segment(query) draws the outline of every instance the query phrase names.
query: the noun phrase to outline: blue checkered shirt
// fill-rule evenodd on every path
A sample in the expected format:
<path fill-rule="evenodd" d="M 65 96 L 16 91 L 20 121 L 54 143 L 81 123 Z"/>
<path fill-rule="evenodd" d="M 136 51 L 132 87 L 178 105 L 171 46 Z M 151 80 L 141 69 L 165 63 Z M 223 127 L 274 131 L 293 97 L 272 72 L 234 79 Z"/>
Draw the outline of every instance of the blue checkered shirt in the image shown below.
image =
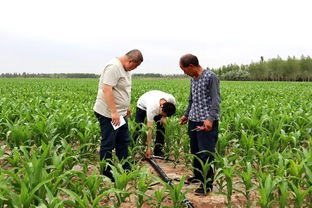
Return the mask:
<path fill-rule="evenodd" d="M 191 78 L 191 86 L 188 107 L 184 115 L 188 117 L 189 120 L 196 122 L 201 122 L 205 120 L 210 120 L 212 121 L 219 120 L 220 112 L 220 104 L 221 102 L 219 84 L 219 80 L 215 74 L 209 70 L 204 70 L 198 79 Z"/>

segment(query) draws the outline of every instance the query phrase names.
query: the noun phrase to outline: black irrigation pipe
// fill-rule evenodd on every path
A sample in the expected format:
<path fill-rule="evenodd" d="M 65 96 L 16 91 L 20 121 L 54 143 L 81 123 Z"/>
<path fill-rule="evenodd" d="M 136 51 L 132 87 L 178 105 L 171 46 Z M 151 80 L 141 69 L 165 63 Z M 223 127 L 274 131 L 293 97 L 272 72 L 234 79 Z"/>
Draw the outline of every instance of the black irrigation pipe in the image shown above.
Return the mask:
<path fill-rule="evenodd" d="M 172 187 L 174 186 L 172 182 L 173 180 L 174 179 L 170 179 L 157 163 L 152 159 L 148 158 L 145 157 L 145 158 L 151 165 L 156 171 L 159 175 L 163 181 L 164 181 L 170 185 Z M 185 198 L 184 197 L 183 203 L 189 208 L 194 208 L 194 207 L 190 201 Z"/>

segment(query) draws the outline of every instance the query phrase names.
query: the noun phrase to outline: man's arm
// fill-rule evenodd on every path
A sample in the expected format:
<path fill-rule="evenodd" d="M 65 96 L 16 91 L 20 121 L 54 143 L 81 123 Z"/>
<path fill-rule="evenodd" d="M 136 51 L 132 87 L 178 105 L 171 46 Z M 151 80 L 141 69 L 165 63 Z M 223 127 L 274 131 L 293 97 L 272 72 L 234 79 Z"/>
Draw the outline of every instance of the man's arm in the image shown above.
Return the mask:
<path fill-rule="evenodd" d="M 220 106 L 221 100 L 220 96 L 219 81 L 217 77 L 216 76 L 212 76 L 209 84 L 211 99 L 212 99 L 211 108 L 209 112 L 209 114 L 207 120 L 213 121 L 219 119 Z"/>
<path fill-rule="evenodd" d="M 197 128 L 200 130 L 211 131 L 213 127 L 213 121 L 218 119 L 220 110 L 220 104 L 221 100 L 220 95 L 219 82 L 218 78 L 216 76 L 212 76 L 212 77 L 209 84 L 211 99 L 212 97 L 212 103 L 211 108 L 209 112 L 208 118 L 205 120 L 204 121 L 204 125 L 200 127 Z"/>
<path fill-rule="evenodd" d="M 111 112 L 112 122 L 115 125 L 119 125 L 120 123 L 120 117 L 118 112 L 117 111 L 115 103 L 115 98 L 112 90 L 112 86 L 106 84 L 105 83 L 103 87 L 104 99 L 108 106 Z"/>
<path fill-rule="evenodd" d="M 148 130 L 148 132 L 146 142 L 147 147 L 146 150 L 146 157 L 149 158 L 151 157 L 151 144 L 153 129 L 153 123 L 155 122 L 147 122 Z"/>

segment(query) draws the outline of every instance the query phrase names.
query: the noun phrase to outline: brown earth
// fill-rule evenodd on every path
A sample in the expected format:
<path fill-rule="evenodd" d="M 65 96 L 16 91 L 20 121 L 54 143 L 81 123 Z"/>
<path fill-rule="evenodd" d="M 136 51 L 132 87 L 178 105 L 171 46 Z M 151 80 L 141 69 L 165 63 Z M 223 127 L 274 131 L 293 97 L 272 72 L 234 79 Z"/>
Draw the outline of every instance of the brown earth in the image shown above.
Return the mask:
<path fill-rule="evenodd" d="M 189 200 L 195 208 L 223 208 L 228 207 L 226 203 L 227 201 L 226 196 L 219 193 L 216 187 L 214 187 L 214 191 L 205 196 L 201 196 L 195 195 L 194 190 L 200 185 L 195 183 L 196 184 L 185 184 L 182 191 L 189 191 L 186 195 L 187 200 Z M 167 161 L 158 159 L 154 159 L 170 179 L 179 179 L 183 177 L 183 176 L 188 177 L 192 175 L 190 170 L 185 169 L 184 165 L 178 164 L 175 168 L 172 162 Z M 232 196 L 232 207 L 246 207 L 246 199 L 242 194 L 235 192 Z M 134 195 L 131 195 L 130 199 L 126 200 L 121 206 L 123 208 L 132 208 L 136 207 Z M 256 204 L 258 198 L 258 194 L 255 190 L 252 193 L 253 204 L 252 208 L 259 208 Z M 159 175 L 157 173 L 149 163 L 145 161 L 141 164 L 149 168 L 151 173 L 155 175 Z M 173 203 L 168 196 L 162 204 L 173 208 Z M 150 190 L 146 193 L 150 195 L 158 188 L 160 188 L 163 186 L 159 183 L 158 185 L 152 186 Z M 93 165 L 89 165 L 88 169 L 88 173 L 98 172 L 98 168 Z M 108 199 L 103 199 L 101 205 L 108 205 L 113 206 L 112 202 L 107 200 Z M 144 204 L 143 208 L 152 208 L 155 206 L 147 204 Z M 77 170 L 82 170 L 82 167 L 76 166 L 73 168 Z M 237 186 L 234 188 L 242 188 Z"/>
<path fill-rule="evenodd" d="M 187 190 L 186 198 L 190 201 L 195 208 L 220 208 L 227 207 L 226 203 L 227 201 L 226 196 L 218 193 L 216 193 L 220 190 L 216 190 L 216 187 L 214 187 L 214 191 L 205 196 L 201 196 L 195 195 L 194 191 L 200 184 L 185 184 L 183 190 Z M 183 176 L 188 177 L 192 175 L 191 171 L 187 169 L 182 164 L 178 164 L 175 168 L 172 162 L 167 161 L 163 160 L 155 159 L 157 163 L 167 175 L 170 179 L 178 178 L 182 178 Z M 233 193 L 232 198 L 232 207 L 246 207 L 246 199 L 242 194 L 238 193 Z M 260 206 L 255 205 L 258 198 L 257 192 L 253 191 L 252 194 L 252 198 L 254 202 L 252 207 L 256 208 Z M 150 168 L 152 173 L 157 175 L 157 172 L 146 162 L 144 162 L 144 165 L 148 165 Z M 237 188 L 239 187 L 234 187 Z"/>

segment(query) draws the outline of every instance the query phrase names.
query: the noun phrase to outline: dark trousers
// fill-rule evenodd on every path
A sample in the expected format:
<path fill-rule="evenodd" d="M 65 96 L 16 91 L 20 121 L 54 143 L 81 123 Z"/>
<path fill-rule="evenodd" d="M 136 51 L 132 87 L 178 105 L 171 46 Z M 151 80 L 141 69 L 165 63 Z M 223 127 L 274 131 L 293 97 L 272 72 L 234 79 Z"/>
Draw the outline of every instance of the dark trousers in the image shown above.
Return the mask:
<path fill-rule="evenodd" d="M 215 152 L 215 148 L 217 143 L 218 135 L 218 121 L 214 121 L 213 124 L 213 129 L 210 131 L 190 131 L 196 128 L 198 126 L 202 126 L 204 122 L 197 122 L 189 121 L 188 128 L 188 132 L 190 139 L 190 141 L 191 153 L 197 156 L 204 163 L 207 161 L 211 162 L 215 160 L 214 159 L 213 155 L 209 153 L 210 152 Z M 202 171 L 203 170 L 201 165 L 197 158 L 194 158 L 193 163 L 194 171 L 193 169 L 194 175 L 194 177 L 198 179 L 203 182 L 205 180 L 204 179 L 202 175 L 197 169 L 201 170 Z M 210 168 L 208 172 L 206 179 L 211 181 L 209 182 L 208 183 L 208 188 L 212 188 L 213 180 L 214 176 L 214 172 L 213 168 Z M 205 150 L 210 151 L 208 152 L 200 152 L 203 151 Z"/>
<path fill-rule="evenodd" d="M 117 156 L 119 160 L 126 159 L 128 156 L 128 147 L 130 143 L 131 139 L 129 134 L 128 123 L 126 116 L 125 118 L 126 124 L 115 130 L 113 128 L 111 122 L 112 118 L 105 117 L 95 112 L 95 114 L 99 122 L 101 130 L 101 135 L 100 158 L 101 160 L 105 159 L 106 160 L 112 159 L 112 150 L 115 149 L 116 156 Z M 103 174 L 111 178 L 112 179 L 111 169 L 109 166 L 103 170 Z M 123 169 L 130 169 L 130 165 L 126 162 L 123 167 L 125 168 Z"/>
<path fill-rule="evenodd" d="M 154 120 L 156 124 L 157 132 L 156 130 L 156 135 L 154 151 L 154 155 L 158 155 L 161 154 L 163 148 L 164 142 L 164 136 L 165 130 L 164 126 L 160 123 L 160 119 L 163 117 L 160 115 L 158 115 L 154 117 Z M 138 141 L 137 140 L 140 135 L 140 131 L 142 127 L 142 123 L 146 122 L 145 121 L 146 115 L 146 111 L 141 109 L 137 107 L 136 111 L 136 115 L 135 122 L 139 124 L 141 124 L 136 128 L 134 136 L 134 141 Z"/>

